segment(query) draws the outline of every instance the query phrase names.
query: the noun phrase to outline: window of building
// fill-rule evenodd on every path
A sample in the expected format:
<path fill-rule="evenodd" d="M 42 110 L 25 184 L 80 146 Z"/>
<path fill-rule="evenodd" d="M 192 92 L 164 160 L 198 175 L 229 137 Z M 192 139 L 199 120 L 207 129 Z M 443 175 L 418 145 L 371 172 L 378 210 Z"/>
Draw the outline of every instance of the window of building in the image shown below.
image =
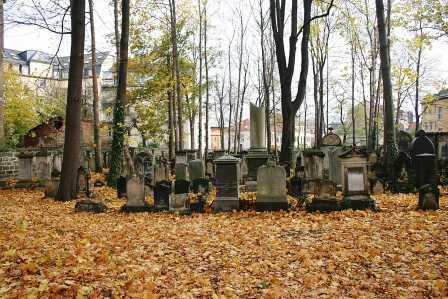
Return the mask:
<path fill-rule="evenodd" d="M 441 120 L 442 119 L 443 109 L 442 107 L 438 107 L 438 120 Z"/>
<path fill-rule="evenodd" d="M 22 65 L 19 65 L 19 73 L 22 74 L 23 70 L 22 69 Z"/>

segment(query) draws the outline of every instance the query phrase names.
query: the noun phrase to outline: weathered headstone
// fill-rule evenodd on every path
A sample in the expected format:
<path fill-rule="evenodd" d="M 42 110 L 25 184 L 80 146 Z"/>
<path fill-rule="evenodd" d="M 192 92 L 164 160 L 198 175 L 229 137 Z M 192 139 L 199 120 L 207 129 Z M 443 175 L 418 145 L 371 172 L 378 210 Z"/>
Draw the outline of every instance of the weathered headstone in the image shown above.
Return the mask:
<path fill-rule="evenodd" d="M 154 189 L 154 205 L 156 210 L 167 210 L 169 209 L 169 205 L 171 193 L 171 182 L 167 181 L 162 181 L 157 183 Z"/>
<path fill-rule="evenodd" d="M 416 181 L 416 185 L 419 191 L 419 198 L 418 207 L 424 209 L 438 209 L 439 205 L 439 191 L 437 185 L 437 179 L 435 163 L 435 148 L 433 142 L 428 138 L 423 130 L 421 130 L 415 135 L 417 136 L 413 141 L 411 145 L 412 158 L 415 170 Z"/>
<path fill-rule="evenodd" d="M 94 200 L 88 199 L 84 199 L 79 201 L 78 201 L 75 206 L 75 212 L 86 212 L 101 213 L 107 211 L 107 206 L 102 202 Z"/>
<path fill-rule="evenodd" d="M 228 155 L 226 155 L 219 158 L 214 161 L 216 166 L 216 179 L 215 183 L 216 189 L 216 199 L 213 205 L 213 210 L 216 212 L 238 210 L 239 208 L 239 188 L 240 172 L 239 159 Z"/>
<path fill-rule="evenodd" d="M 341 167 L 343 198 L 343 204 L 345 208 L 360 209 L 365 209 L 369 208 L 373 209 L 377 209 L 374 199 L 370 197 L 367 179 L 367 174 L 368 156 L 367 152 L 363 149 L 355 147 L 352 147 L 341 155 Z"/>
<path fill-rule="evenodd" d="M 140 178 L 133 176 L 128 181 L 126 185 L 127 197 L 127 203 L 120 209 L 124 212 L 139 212 L 150 211 L 152 210 L 148 203 L 146 202 L 144 189 L 144 185 Z"/>
<path fill-rule="evenodd" d="M 38 180 L 43 181 L 47 180 L 51 178 L 51 156 L 47 153 L 43 152 L 45 153 L 38 153 L 35 158 L 36 168 L 36 177 Z"/>
<path fill-rule="evenodd" d="M 29 154 L 22 154 L 18 155 L 19 160 L 18 163 L 18 173 L 17 178 L 18 180 L 29 181 L 31 180 L 33 175 L 32 170 L 33 160 L 33 156 Z"/>
<path fill-rule="evenodd" d="M 201 178 L 194 180 L 192 183 L 192 188 L 194 193 L 208 193 L 210 190 L 210 182 L 208 179 L 202 178 Z"/>
<path fill-rule="evenodd" d="M 258 170 L 257 188 L 256 203 L 256 211 L 269 211 L 286 210 L 288 209 L 288 205 L 286 193 L 286 172 L 284 168 L 280 166 L 273 165 L 261 166 Z"/>
<path fill-rule="evenodd" d="M 126 178 L 122 176 L 121 175 L 118 179 L 117 177 L 117 198 L 126 198 L 127 194 L 126 193 L 126 184 L 127 186 Z"/>
<path fill-rule="evenodd" d="M 193 181 L 197 179 L 204 178 L 205 174 L 204 168 L 204 164 L 203 160 L 199 159 L 195 159 L 188 162 L 188 168 L 189 178 L 192 182 Z"/>
<path fill-rule="evenodd" d="M 190 182 L 186 180 L 178 179 L 180 180 L 176 180 L 174 186 L 175 192 L 173 193 L 178 194 L 185 194 L 189 193 L 190 189 Z"/>
<path fill-rule="evenodd" d="M 318 211 L 322 212 L 326 212 L 335 211 L 341 210 L 342 206 L 340 201 L 337 199 L 336 194 L 337 188 L 335 183 L 331 181 L 327 180 L 323 180 L 318 182 L 317 187 L 317 196 L 310 201 L 306 205 L 306 210 L 310 212 Z"/>
<path fill-rule="evenodd" d="M 188 164 L 184 163 L 176 163 L 175 168 L 175 170 L 176 180 L 180 179 L 181 180 L 188 180 L 189 178 L 188 168 Z"/>

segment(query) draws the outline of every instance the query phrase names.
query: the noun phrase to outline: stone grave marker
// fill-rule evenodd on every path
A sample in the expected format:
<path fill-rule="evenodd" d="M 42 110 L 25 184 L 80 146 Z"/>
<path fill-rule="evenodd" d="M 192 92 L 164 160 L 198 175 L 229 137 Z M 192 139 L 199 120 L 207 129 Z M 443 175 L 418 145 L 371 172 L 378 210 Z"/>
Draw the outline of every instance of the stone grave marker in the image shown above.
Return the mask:
<path fill-rule="evenodd" d="M 18 155 L 19 160 L 18 161 L 18 172 L 17 179 L 19 180 L 28 181 L 32 180 L 33 172 L 32 174 L 33 157 L 32 155 L 26 154 L 22 154 Z"/>
<path fill-rule="evenodd" d="M 280 166 L 272 165 L 265 166 L 261 166 L 258 170 L 257 186 L 256 205 L 256 211 L 267 211 L 288 210 L 288 205 L 286 191 L 286 172 L 284 168 Z"/>
<path fill-rule="evenodd" d="M 188 164 L 184 163 L 176 163 L 175 166 L 175 170 L 176 180 L 188 180 L 189 178 L 188 168 Z"/>
<path fill-rule="evenodd" d="M 126 198 L 127 196 L 126 184 L 127 186 L 126 178 L 122 176 L 121 175 L 118 179 L 117 177 L 117 198 Z"/>
<path fill-rule="evenodd" d="M 239 209 L 239 192 L 240 170 L 240 159 L 233 157 L 234 156 L 225 155 L 215 160 L 216 170 L 215 187 L 216 185 L 216 199 L 212 207 L 215 212 L 231 211 Z"/>
<path fill-rule="evenodd" d="M 38 153 L 35 158 L 35 162 L 37 166 L 36 171 L 36 178 L 41 181 L 49 180 L 51 177 L 51 156 L 50 156 L 46 153 Z"/>
<path fill-rule="evenodd" d="M 171 182 L 165 180 L 157 183 L 154 189 L 154 201 L 155 209 L 158 210 L 167 210 L 169 209 L 169 205 L 171 193 Z"/>
<path fill-rule="evenodd" d="M 205 174 L 204 169 L 204 162 L 200 159 L 196 159 L 188 162 L 188 166 L 189 180 L 193 181 L 197 179 L 204 178 Z"/>
<path fill-rule="evenodd" d="M 192 189 L 194 193 L 208 193 L 210 190 L 210 182 L 208 179 L 202 178 L 201 178 L 194 180 L 192 183 Z"/>
<path fill-rule="evenodd" d="M 138 212 L 151 211 L 152 209 L 146 201 L 144 193 L 144 185 L 140 178 L 136 176 L 132 176 L 128 181 L 126 185 L 127 197 L 127 201 L 125 205 L 120 209 L 124 212 Z"/>
<path fill-rule="evenodd" d="M 328 180 L 323 180 L 318 182 L 317 187 L 317 197 L 313 198 L 311 202 L 307 202 L 306 207 L 306 211 L 311 212 L 317 211 L 324 212 L 337 211 L 342 209 L 342 205 L 340 201 L 336 197 L 337 188 L 336 183 Z"/>
<path fill-rule="evenodd" d="M 176 180 L 174 186 L 175 184 L 174 190 L 175 188 L 174 193 L 177 194 L 185 194 L 189 193 L 190 189 L 190 182 L 186 180 L 178 179 L 180 180 Z"/>

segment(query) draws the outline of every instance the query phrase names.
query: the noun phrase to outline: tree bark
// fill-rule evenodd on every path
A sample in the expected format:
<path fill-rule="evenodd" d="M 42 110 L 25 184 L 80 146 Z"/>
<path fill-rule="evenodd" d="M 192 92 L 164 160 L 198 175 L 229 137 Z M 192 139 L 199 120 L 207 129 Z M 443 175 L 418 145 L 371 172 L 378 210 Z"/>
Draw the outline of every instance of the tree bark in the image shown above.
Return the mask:
<path fill-rule="evenodd" d="M 209 149 L 209 105 L 210 101 L 209 82 L 209 67 L 208 63 L 207 44 L 207 37 L 208 39 L 207 32 L 208 23 L 207 16 L 207 1 L 204 8 L 204 56 L 205 70 L 206 92 L 205 115 L 205 147 L 204 154 L 205 158 L 207 158 Z"/>
<path fill-rule="evenodd" d="M 355 118 L 355 48 L 354 42 L 352 39 L 351 44 L 351 57 L 352 63 L 351 67 L 352 71 L 351 76 L 351 103 L 352 111 L 351 115 L 352 119 L 352 145 L 355 146 L 356 144 L 356 139 Z"/>
<path fill-rule="evenodd" d="M 202 79 L 202 64 L 203 60 L 202 53 L 202 14 L 201 4 L 202 0 L 198 0 L 199 22 L 199 72 L 198 95 L 199 104 L 198 119 L 198 144 L 199 152 L 202 153 L 202 149 L 203 145 L 202 143 L 203 137 L 202 130 L 203 132 L 202 123 L 203 125 L 202 114 Z"/>
<path fill-rule="evenodd" d="M 183 150 L 184 143 L 183 134 L 183 106 L 182 102 L 181 89 L 180 74 L 178 53 L 177 36 L 177 29 L 176 4 L 175 0 L 170 0 L 171 24 L 172 53 L 175 75 L 176 94 L 177 114 L 178 141 L 178 149 Z"/>
<path fill-rule="evenodd" d="M 81 122 L 82 86 L 84 59 L 85 25 L 85 0 L 71 1 L 71 46 L 67 95 L 64 148 L 61 177 L 56 200 L 67 201 L 75 198 L 77 194 L 77 172 L 80 164 Z"/>
<path fill-rule="evenodd" d="M 230 153 L 231 141 L 231 134 L 232 114 L 233 105 L 232 92 L 232 81 L 231 62 L 231 42 L 228 47 L 228 62 L 229 82 L 229 92 L 228 96 L 229 110 L 228 130 L 228 140 L 227 149 L 228 153 Z"/>
<path fill-rule="evenodd" d="M 4 108 L 5 104 L 4 95 L 4 64 L 3 60 L 4 46 L 4 15 L 3 0 L 1 0 L 0 3 L 0 59 L 0 145 L 3 145 L 5 142 L 4 118 Z"/>
<path fill-rule="evenodd" d="M 114 0 L 114 32 L 115 40 L 116 60 L 116 71 L 118 71 L 120 60 L 119 55 L 120 57 L 120 43 L 119 20 L 119 7 L 118 0 Z"/>
<path fill-rule="evenodd" d="M 421 44 L 420 44 L 417 55 L 416 72 L 415 93 L 414 109 L 415 117 L 415 133 L 419 130 L 420 126 L 419 101 L 420 101 L 419 96 L 420 75 L 421 60 L 422 52 L 423 48 Z M 420 25 L 420 37 L 423 33 L 421 27 L 421 22 Z"/>
<path fill-rule="evenodd" d="M 98 81 L 96 67 L 96 43 L 95 38 L 94 11 L 94 7 L 93 0 L 89 0 L 90 30 L 91 28 L 91 48 L 92 52 L 91 56 L 92 74 L 93 103 L 94 136 L 94 142 L 95 164 L 95 171 L 101 173 L 102 171 L 102 149 L 100 135 L 99 109 L 99 98 Z"/>
<path fill-rule="evenodd" d="M 108 177 L 108 184 L 112 186 L 116 186 L 116 179 L 121 175 L 123 168 L 123 160 L 124 136 L 126 131 L 125 124 L 125 106 L 127 103 L 127 94 L 126 96 L 127 80 L 128 54 L 129 34 L 129 0 L 122 0 L 122 17 L 120 47 L 120 51 L 119 55 L 120 59 L 118 79 L 117 96 L 114 111 L 114 122 L 112 146 L 111 167 Z"/>
<path fill-rule="evenodd" d="M 393 104 L 392 85 L 389 54 L 388 49 L 389 49 L 384 14 L 384 7 L 383 0 L 376 0 L 376 11 L 378 27 L 380 49 L 381 71 L 383 84 L 384 118 L 384 151 L 385 163 L 389 181 L 394 181 L 394 169 L 393 164 L 397 155 L 397 149 L 395 141 L 395 132 L 393 114 Z"/>

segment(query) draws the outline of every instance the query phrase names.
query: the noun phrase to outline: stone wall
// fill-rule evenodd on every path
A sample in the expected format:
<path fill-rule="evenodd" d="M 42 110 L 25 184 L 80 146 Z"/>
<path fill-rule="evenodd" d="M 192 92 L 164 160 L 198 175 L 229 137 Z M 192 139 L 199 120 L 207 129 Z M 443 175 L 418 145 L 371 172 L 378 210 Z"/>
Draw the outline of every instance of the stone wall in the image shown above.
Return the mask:
<path fill-rule="evenodd" d="M 0 178 L 8 178 L 16 176 L 18 172 L 18 162 L 17 153 L 13 151 L 9 151 L 7 152 L 0 152 Z"/>

